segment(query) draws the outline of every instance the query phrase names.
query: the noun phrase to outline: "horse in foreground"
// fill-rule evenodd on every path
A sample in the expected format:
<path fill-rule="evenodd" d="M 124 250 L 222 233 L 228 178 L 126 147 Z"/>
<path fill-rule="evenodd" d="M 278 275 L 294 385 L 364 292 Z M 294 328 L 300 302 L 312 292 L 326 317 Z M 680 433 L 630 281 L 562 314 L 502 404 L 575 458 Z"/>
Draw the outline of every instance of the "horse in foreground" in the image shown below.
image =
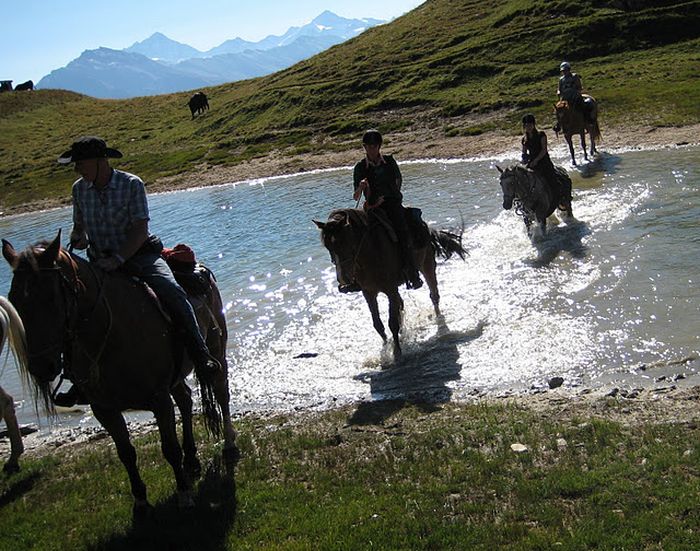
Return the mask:
<path fill-rule="evenodd" d="M 21 371 L 26 369 L 27 364 L 26 339 L 23 325 L 18 313 L 10 302 L 4 297 L 0 296 L 0 354 L 7 343 Z M 4 472 L 10 474 L 19 471 L 18 459 L 24 450 L 20 429 L 16 417 L 13 398 L 0 386 L 0 421 L 4 419 L 10 440 L 11 450 L 9 458 L 3 467 Z"/>
<path fill-rule="evenodd" d="M 391 230 L 374 215 L 357 209 L 332 210 L 326 223 L 314 221 L 321 231 L 322 242 L 331 254 L 339 282 L 344 283 L 355 281 L 361 288 L 371 314 L 374 328 L 386 343 L 387 338 L 384 326 L 379 315 L 377 296 L 381 292 L 389 298 L 389 327 L 393 337 L 394 355 L 397 360 L 401 355 L 399 336 L 403 303 L 398 288 L 404 281 L 401 259 L 398 244 L 392 239 Z M 413 252 L 415 264 L 424 277 L 430 291 L 430 296 L 436 315 L 440 317 L 438 285 L 436 275 L 436 257 L 440 254 L 445 260 L 456 254 L 464 259 L 466 252 L 461 243 L 461 237 L 447 231 L 430 229 L 421 221 L 423 236 L 414 234 L 414 245 Z"/>
<path fill-rule="evenodd" d="M 588 160 L 588 155 L 586 149 L 586 141 L 585 134 L 588 133 L 590 138 L 590 156 L 597 154 L 596 145 L 596 140 L 601 140 L 601 134 L 597 118 L 598 116 L 598 110 L 597 103 L 593 97 L 583 94 L 584 101 L 588 101 L 592 106 L 590 116 L 593 122 L 587 122 L 581 110 L 572 108 L 566 100 L 561 100 L 555 104 L 555 112 L 558 123 L 563 133 L 569 149 L 573 165 L 577 165 L 572 140 L 572 136 L 576 134 L 580 135 L 581 145 L 585 160 Z"/>
<path fill-rule="evenodd" d="M 111 436 L 128 474 L 134 499 L 134 519 L 139 520 L 151 514 L 152 508 L 148 502 L 146 488 L 138 470 L 136 456 L 122 412 L 127 409 L 153 411 L 159 429 L 163 454 L 174 471 L 180 505 L 192 506 L 192 481 L 201 471 L 192 430 L 192 396 L 184 378 L 193 370 L 176 331 L 149 290 L 140 282 L 121 273 L 107 274 L 85 260 L 62 249 L 59 234 L 52 242 L 37 244 L 18 254 L 9 242 L 2 240 L 2 254 L 14 270 L 9 297 L 20 314 L 26 330 L 29 362 L 27 368 L 36 389 L 48 411 L 53 411 L 51 383 L 61 372 L 66 360 L 73 381 L 87 399 L 96 418 Z M 224 433 L 225 449 L 235 454 L 235 432 L 231 423 L 225 351 L 227 334 L 218 290 L 212 281 L 212 290 L 201 305 L 193 301 L 199 324 L 210 351 L 225 369 L 210 380 L 199 379 L 206 428 L 216 436 Z M 182 417 L 183 446 L 178 442 L 172 396 Z"/>
<path fill-rule="evenodd" d="M 522 215 L 529 235 L 533 221 L 537 223 L 543 235 L 546 233 L 546 220 L 558 207 L 567 217 L 573 218 L 571 199 L 572 182 L 563 168 L 555 166 L 561 191 L 560 193 L 554 193 L 544 180 L 532 170 L 520 165 L 515 165 L 505 169 L 496 166 L 500 173 L 500 184 L 503 194 L 503 208 L 508 211 L 515 205 L 516 214 Z"/>

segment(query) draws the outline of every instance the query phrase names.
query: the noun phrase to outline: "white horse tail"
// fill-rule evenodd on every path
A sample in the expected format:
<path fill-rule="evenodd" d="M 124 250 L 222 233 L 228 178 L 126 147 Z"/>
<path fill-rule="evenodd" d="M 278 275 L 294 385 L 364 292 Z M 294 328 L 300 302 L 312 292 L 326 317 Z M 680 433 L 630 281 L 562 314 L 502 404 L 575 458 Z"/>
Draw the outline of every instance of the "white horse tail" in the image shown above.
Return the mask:
<path fill-rule="evenodd" d="M 4 349 L 5 343 L 9 344 L 9 347 L 16 360 L 18 369 L 24 381 L 28 383 L 30 379 L 28 368 L 28 360 L 26 335 L 23 323 L 17 311 L 7 298 L 0 296 L 0 325 L 2 333 L 0 336 L 0 352 Z"/>

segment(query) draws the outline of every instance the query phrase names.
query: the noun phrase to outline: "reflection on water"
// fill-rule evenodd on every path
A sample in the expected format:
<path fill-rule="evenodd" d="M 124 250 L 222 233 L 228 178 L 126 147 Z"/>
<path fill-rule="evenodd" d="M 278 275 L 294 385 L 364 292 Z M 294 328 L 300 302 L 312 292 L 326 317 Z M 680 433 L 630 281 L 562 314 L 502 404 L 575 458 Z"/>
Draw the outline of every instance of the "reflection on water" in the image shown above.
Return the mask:
<path fill-rule="evenodd" d="M 498 174 L 491 160 L 403 163 L 405 203 L 421 207 L 426 220 L 439 227 L 466 225 L 464 241 L 470 253 L 465 261 L 454 259 L 438 266 L 442 318 L 435 318 L 427 289 L 404 292 L 405 314 L 402 333 L 404 357 L 397 363 L 374 331 L 363 296 L 337 294 L 335 274 L 312 219 L 324 219 L 333 208 L 352 206 L 350 168 L 155 196 L 151 197 L 152 230 L 169 246 L 186 241 L 216 274 L 224 302 L 230 337 L 228 351 L 233 408 L 237 411 L 327 407 L 350 401 L 363 402 L 362 415 L 382 415 L 370 405 L 376 399 L 391 399 L 393 404 L 428 401 L 438 403 L 479 392 L 538 386 L 554 375 L 565 377 L 565 385 L 609 383 L 623 378 L 636 385 L 647 384 L 667 372 L 683 373 L 686 382 L 697 382 L 698 359 L 671 365 L 680 358 L 698 358 L 698 315 L 697 266 L 700 262 L 699 148 L 605 154 L 573 171 L 575 219 L 550 225 L 546 237 L 531 243 L 518 216 L 502 210 Z M 0 235 L 18 247 L 70 230 L 70 211 L 64 210 L 0 219 Z M 11 364 L 1 368 L 3 386 L 23 401 L 18 412 L 23 423 L 33 420 L 32 408 Z M 8 293 L 10 269 L 2 262 L 0 293 Z M 92 423 L 88 416 L 60 417 L 61 424 Z M 380 311 L 386 321 L 389 303 L 380 297 Z M 555 162 L 567 162 L 563 148 Z"/>

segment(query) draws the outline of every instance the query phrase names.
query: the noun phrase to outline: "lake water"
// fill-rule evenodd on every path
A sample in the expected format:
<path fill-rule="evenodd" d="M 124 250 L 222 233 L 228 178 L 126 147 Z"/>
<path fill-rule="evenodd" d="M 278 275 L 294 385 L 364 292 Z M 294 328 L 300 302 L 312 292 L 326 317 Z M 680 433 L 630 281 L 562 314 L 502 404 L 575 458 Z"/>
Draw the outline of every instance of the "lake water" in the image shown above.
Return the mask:
<path fill-rule="evenodd" d="M 224 301 L 230 337 L 228 351 L 233 408 L 235 412 L 323 408 L 354 401 L 397 397 L 446 401 L 486 392 L 503 392 L 545 387 L 550 377 L 563 376 L 565 386 L 653 386 L 700 383 L 699 369 L 700 147 L 684 147 L 659 150 L 605 153 L 584 168 L 570 171 L 574 185 L 574 224 L 553 226 L 545 240 L 532 244 L 515 214 L 503 210 L 495 163 L 508 163 L 509 159 L 403 162 L 405 203 L 421 207 L 425 219 L 435 227 L 454 228 L 464 224 L 464 242 L 470 253 L 466 261 L 452 260 L 437 266 L 445 324 L 437 325 L 426 288 L 402 293 L 405 300 L 404 358 L 396 364 L 373 329 L 362 294 L 342 295 L 336 291 L 335 273 L 312 219 L 325 220 L 331 209 L 352 206 L 350 168 L 151 196 L 152 229 L 169 247 L 183 240 L 194 247 L 199 258 L 216 273 Z M 53 238 L 61 227 L 65 242 L 71 226 L 69 209 L 0 218 L 0 236 L 19 248 L 39 240 Z M 16 397 L 20 423 L 37 422 L 33 407 L 21 385 L 12 360 L 0 362 L 0 384 Z M 60 415 L 56 423 L 38 419 L 44 429 L 93 423 L 87 414 Z M 8 264 L 0 262 L 0 293 L 7 295 L 11 275 Z M 566 162 L 564 149 L 557 149 L 554 162 Z M 380 302 L 382 314 L 386 316 L 387 302 Z M 316 356 L 295 359 L 302 352 Z"/>

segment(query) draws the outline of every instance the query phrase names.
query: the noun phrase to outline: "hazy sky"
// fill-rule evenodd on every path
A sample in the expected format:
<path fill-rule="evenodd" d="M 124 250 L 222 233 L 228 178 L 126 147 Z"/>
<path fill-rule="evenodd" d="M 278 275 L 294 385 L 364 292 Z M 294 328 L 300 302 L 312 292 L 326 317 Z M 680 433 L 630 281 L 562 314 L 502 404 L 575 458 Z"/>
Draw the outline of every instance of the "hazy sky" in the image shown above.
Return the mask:
<path fill-rule="evenodd" d="M 289 27 L 304 25 L 327 9 L 346 18 L 370 17 L 388 21 L 422 4 L 424 0 L 357 0 L 347 1 L 325 0 L 98 0 L 13 0 L 3 6 L 2 47 L 0 51 L 0 80 L 12 79 L 15 85 L 30 79 L 36 83 L 53 70 L 62 67 L 88 49 L 95 49 L 101 46 L 116 49 L 123 49 L 157 32 L 201 50 L 207 50 L 229 39 L 238 37 L 251 41 L 257 41 L 271 34 L 282 35 Z"/>

